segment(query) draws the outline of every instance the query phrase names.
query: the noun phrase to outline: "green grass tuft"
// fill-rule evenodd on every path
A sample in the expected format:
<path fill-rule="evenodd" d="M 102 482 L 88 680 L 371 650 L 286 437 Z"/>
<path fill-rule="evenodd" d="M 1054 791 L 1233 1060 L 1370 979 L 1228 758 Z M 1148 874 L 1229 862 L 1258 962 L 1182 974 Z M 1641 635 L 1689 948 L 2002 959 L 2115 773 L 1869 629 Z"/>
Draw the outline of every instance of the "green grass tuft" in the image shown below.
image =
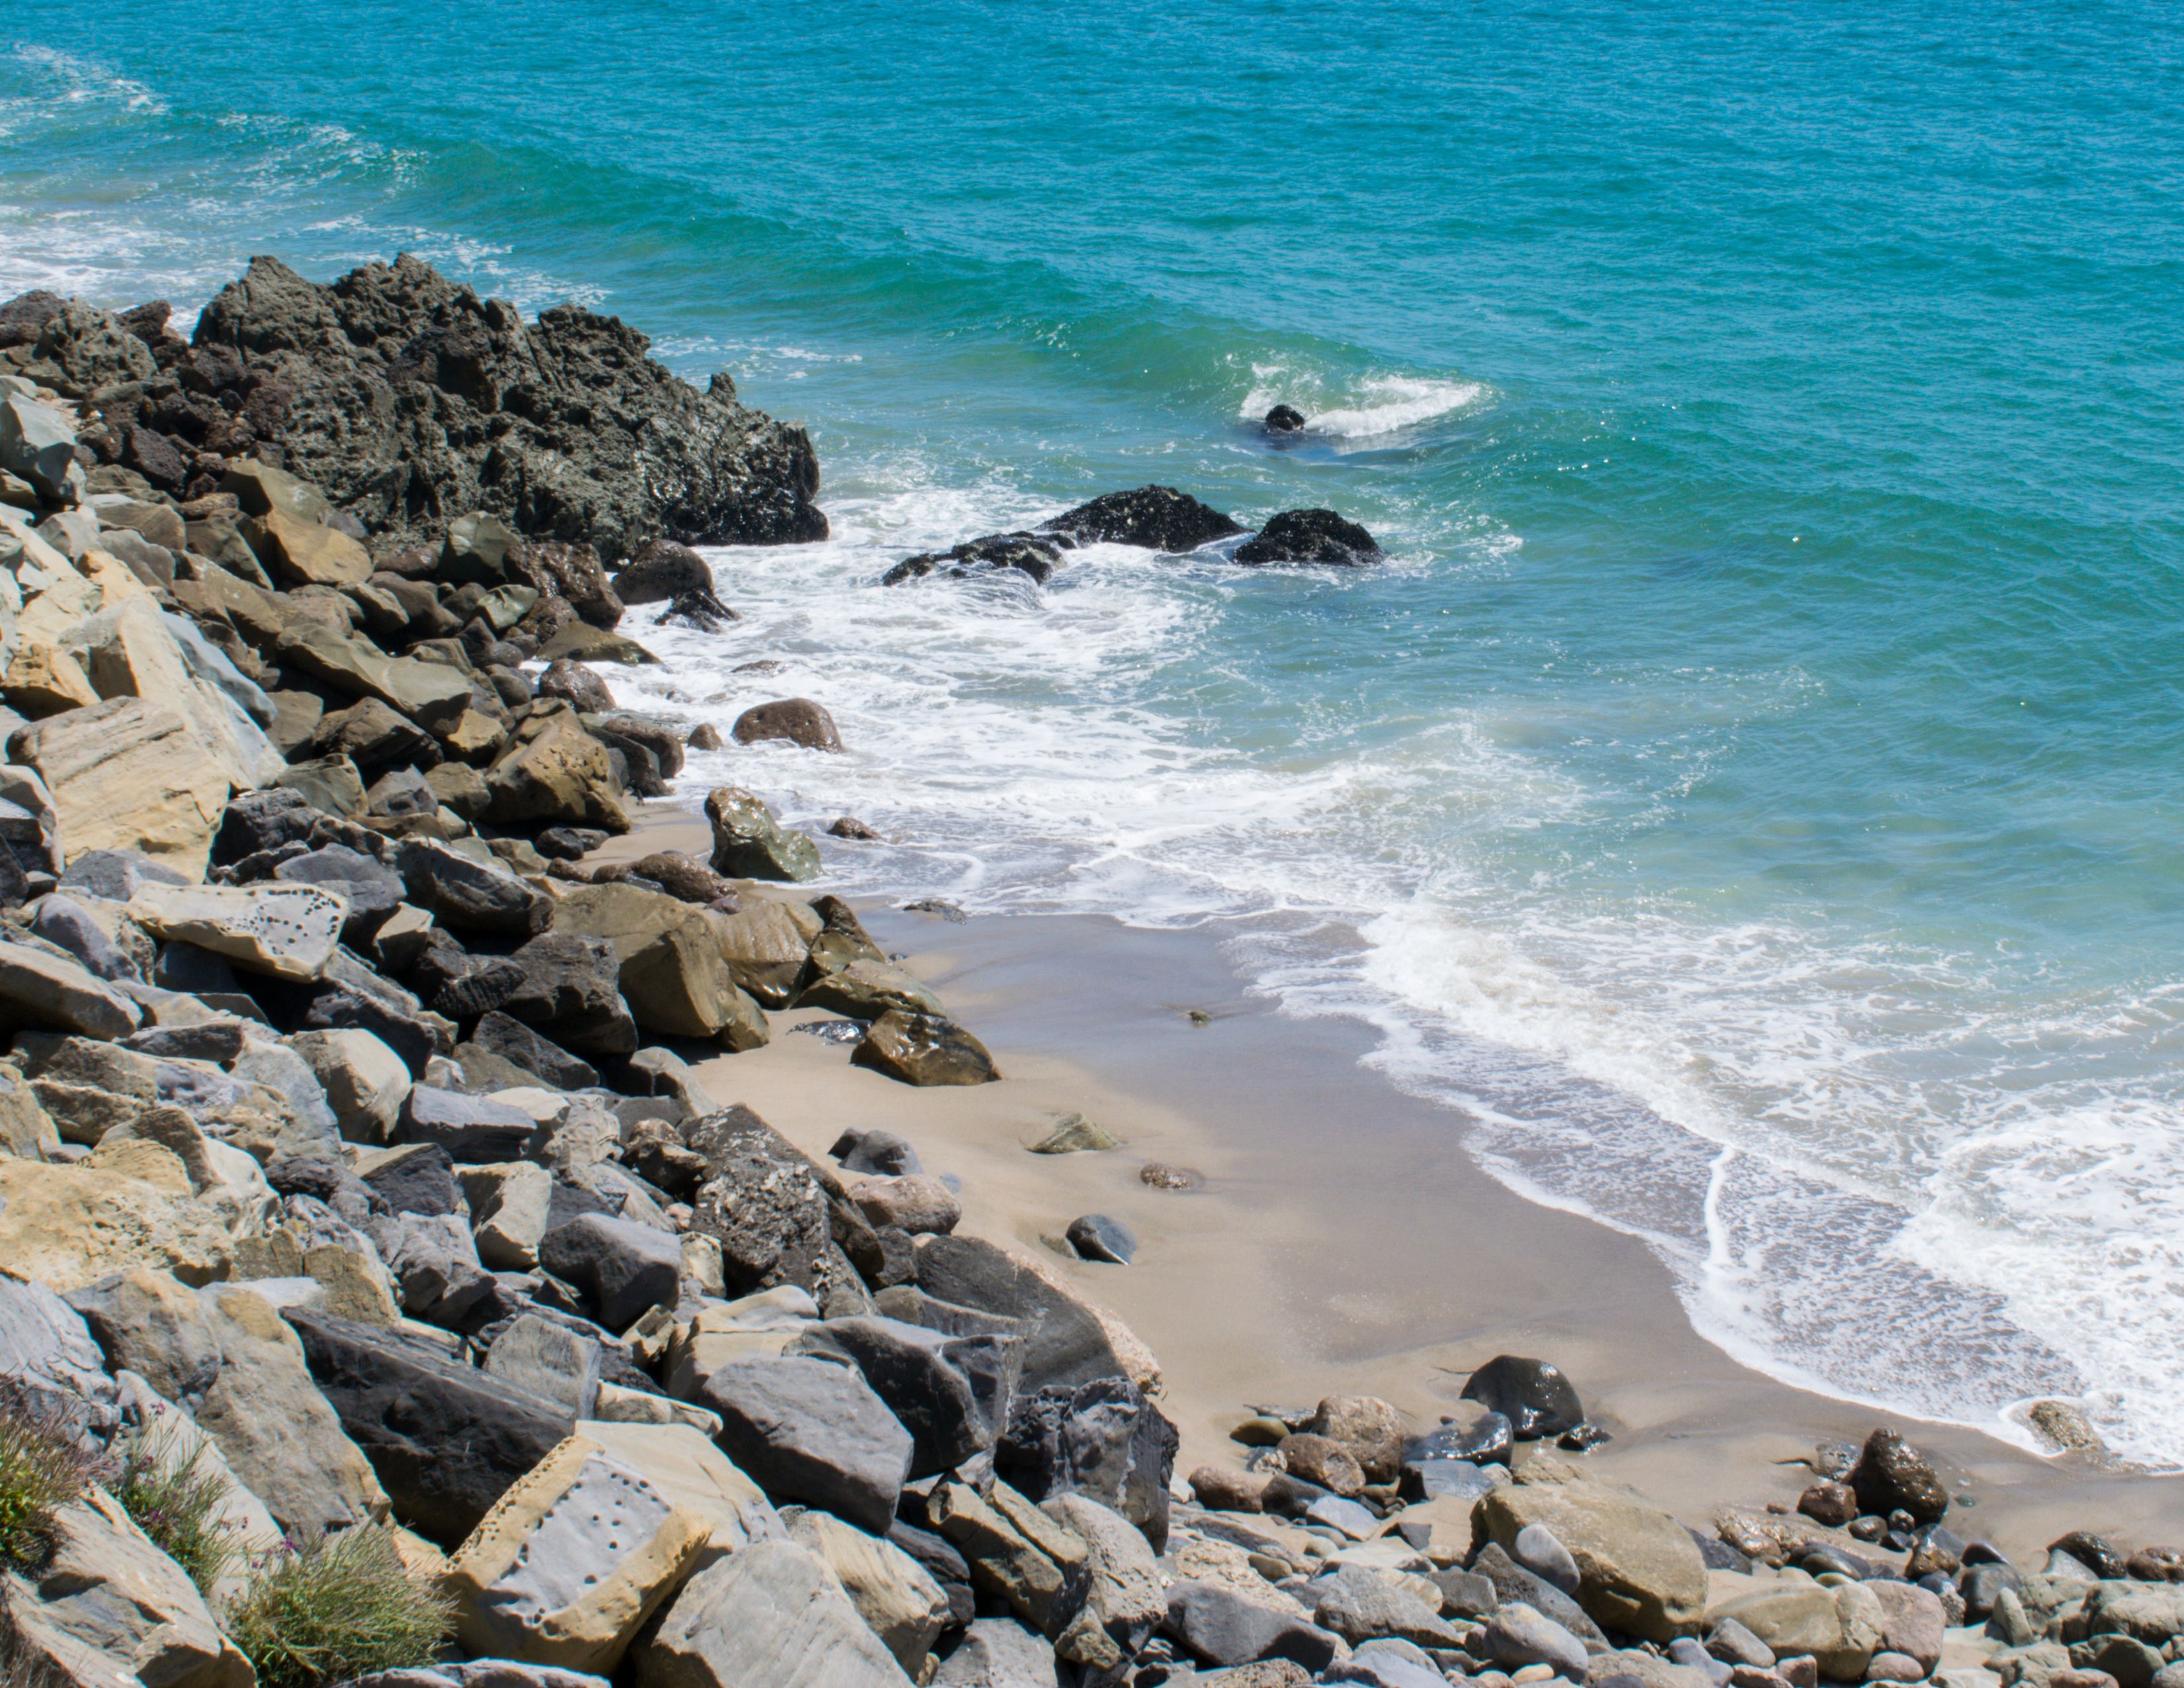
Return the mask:
<path fill-rule="evenodd" d="M 206 1467 L 203 1442 L 181 1455 L 177 1429 L 153 1419 L 141 1425 L 128 1440 L 111 1492 L 143 1532 L 184 1569 L 202 1594 L 208 1596 L 237 1556 L 239 1546 L 222 1519 L 229 1485 L 218 1470 Z"/>
<path fill-rule="evenodd" d="M 312 1688 L 382 1670 L 425 1665 L 433 1660 L 453 1629 L 453 1607 L 444 1598 L 408 1576 L 396 1552 L 390 1529 L 367 1524 L 276 1552 L 259 1567 L 246 1590 L 224 1613 L 225 1628 L 256 1669 L 259 1688 Z"/>
<path fill-rule="evenodd" d="M 47 1415 L 17 1385 L 0 1384 L 0 1568 L 33 1574 L 45 1565 L 55 1546 L 55 1513 L 81 1496 L 92 1478 L 92 1459 L 77 1447 L 67 1430 Z"/>

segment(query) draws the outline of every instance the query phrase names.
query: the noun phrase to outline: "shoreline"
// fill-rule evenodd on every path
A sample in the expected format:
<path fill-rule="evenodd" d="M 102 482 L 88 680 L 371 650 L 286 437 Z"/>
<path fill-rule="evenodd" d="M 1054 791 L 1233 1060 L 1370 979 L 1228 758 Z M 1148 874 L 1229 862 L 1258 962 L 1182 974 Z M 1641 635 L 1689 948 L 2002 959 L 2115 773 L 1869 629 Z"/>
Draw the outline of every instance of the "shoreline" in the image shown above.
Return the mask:
<path fill-rule="evenodd" d="M 911 1138 L 933 1169 L 961 1176 L 962 1229 L 1033 1252 L 1131 1326 L 1163 1363 L 1162 1407 L 1183 1435 L 1176 1473 L 1239 1461 L 1228 1432 L 1256 1404 L 1302 1405 L 1338 1391 L 1379 1395 L 1424 1426 L 1452 1408 L 1469 1369 L 1504 1351 L 1555 1362 L 1613 1439 L 1580 1460 L 1594 1474 L 1626 1483 L 1702 1529 L 1723 1510 L 1794 1509 L 1815 1443 L 1895 1428 L 1932 1456 L 1964 1507 L 1956 1528 L 2036 1563 L 2055 1537 L 2083 1528 L 2156 1540 L 2184 1504 L 2184 1477 L 2098 1467 L 2074 1455 L 2042 1457 L 1975 1428 L 1911 1418 L 1796 1387 L 1741 1362 L 1695 1329 L 1665 1265 L 1639 1241 L 1588 1217 L 1529 1201 L 1472 1161 L 1459 1114 L 1405 1093 L 1362 1064 L 1373 1034 L 1352 1020 L 1294 1018 L 1248 990 L 1223 956 L 1217 928 L 1151 932 L 1093 915 L 977 916 L 961 925 L 860 898 L 860 918 L 994 1050 L 1002 1081 L 973 1089 L 911 1089 L 849 1064 L 847 1048 L 793 1031 L 816 1011 L 777 1011 L 769 1046 L 704 1062 L 696 1071 L 719 1102 L 747 1104 L 804 1150 L 822 1158 L 842 1129 L 889 1128 Z M 1084 1262 L 1045 1241 L 1087 1211 L 1111 1212 L 1137 1231 L 1142 1247 L 1128 1267 Z M 670 799 L 646 805 L 635 828 L 593 859 L 632 859 L 656 848 L 703 847 L 705 823 Z M 1036 1156 L 1024 1146 L 1068 1112 L 1084 1112 L 1124 1141 L 1107 1153 Z M 1181 1194 L 1145 1188 L 1136 1171 L 1148 1159 L 1187 1165 L 1207 1176 L 1204 1189 Z"/>

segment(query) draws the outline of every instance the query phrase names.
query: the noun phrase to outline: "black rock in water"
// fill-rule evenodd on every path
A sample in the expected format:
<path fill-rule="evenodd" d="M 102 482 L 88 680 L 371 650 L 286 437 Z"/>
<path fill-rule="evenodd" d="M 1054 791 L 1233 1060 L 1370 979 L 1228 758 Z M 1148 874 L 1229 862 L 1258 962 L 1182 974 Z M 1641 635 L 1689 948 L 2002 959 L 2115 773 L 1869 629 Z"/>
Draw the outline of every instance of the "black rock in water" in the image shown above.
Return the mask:
<path fill-rule="evenodd" d="M 1262 424 L 1268 433 L 1279 434 L 1295 432 L 1301 430 L 1306 426 L 1306 420 L 1303 414 L 1294 407 L 1284 404 L 1273 406 L 1266 415 Z"/>
<path fill-rule="evenodd" d="M 451 511 L 487 510 L 527 537 L 592 543 L 610 560 L 658 535 L 682 543 L 786 543 L 825 538 L 826 517 L 811 503 L 818 488 L 818 462 L 803 427 L 777 422 L 741 404 L 724 373 L 701 393 L 649 357 L 649 338 L 623 323 L 571 304 L 545 309 L 529 324 L 504 301 L 483 300 L 407 253 L 319 286 L 265 256 L 204 308 L 185 369 L 190 392 L 233 393 L 259 437 L 281 448 L 287 470 L 312 482 L 375 532 L 432 540 Z"/>
<path fill-rule="evenodd" d="M 882 577 L 882 584 L 893 586 L 938 573 L 956 577 L 1013 569 L 1041 583 L 1050 578 L 1063 549 L 1055 540 L 1022 532 L 987 536 L 968 541 L 944 551 L 920 554 L 898 562 Z"/>
<path fill-rule="evenodd" d="M 1557 1436 L 1584 1422 L 1584 1411 L 1576 1391 L 1559 1369 L 1549 1362 L 1501 1355 L 1471 1374 L 1461 1398 L 1478 1401 L 1507 1418 L 1519 1440 Z"/>
<path fill-rule="evenodd" d="M 1042 530 L 1080 543 L 1118 543 L 1171 554 L 1184 554 L 1209 543 L 1246 532 L 1228 515 L 1171 487 L 1152 485 L 1101 496 L 1041 524 Z"/>
<path fill-rule="evenodd" d="M 670 601 L 692 591 L 712 594 L 715 584 L 711 569 L 697 552 L 676 542 L 655 538 L 646 543 L 614 578 L 614 593 L 626 606 Z"/>
<path fill-rule="evenodd" d="M 1234 560 L 1245 565 L 1289 564 L 1361 566 L 1379 559 L 1383 554 L 1376 540 L 1365 528 L 1325 508 L 1282 511 L 1268 520 L 1259 532 L 1235 550 Z"/>

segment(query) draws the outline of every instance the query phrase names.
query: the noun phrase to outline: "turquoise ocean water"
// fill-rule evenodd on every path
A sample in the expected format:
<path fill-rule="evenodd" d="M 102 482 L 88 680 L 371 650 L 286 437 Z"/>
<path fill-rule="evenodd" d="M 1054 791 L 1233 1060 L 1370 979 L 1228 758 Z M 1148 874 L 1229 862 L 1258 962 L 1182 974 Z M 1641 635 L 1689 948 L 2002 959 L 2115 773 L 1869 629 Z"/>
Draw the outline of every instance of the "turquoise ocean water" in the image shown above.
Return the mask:
<path fill-rule="evenodd" d="M 905 842 L 844 868 L 845 885 L 927 887 L 983 910 L 1095 909 L 1158 924 L 1232 917 L 1238 961 L 1296 1011 L 1368 1017 L 1392 1078 L 1466 1111 L 1472 1152 L 1518 1188 L 1644 1236 L 1673 1264 L 1699 1328 L 1755 1364 L 1847 1396 L 2002 1429 L 2028 1396 L 2079 1397 L 2132 1457 L 2184 1459 L 2184 25 L 2158 5 L 1295 4 L 584 4 L 27 3 L 0 18 L 0 296 L 36 285 L 191 311 L 259 251 L 321 276 L 405 248 L 527 309 L 574 297 L 638 324 L 686 374 L 730 368 L 749 401 L 811 426 L 835 538 L 795 551 L 720 553 L 722 589 L 750 618 L 722 639 L 664 632 L 665 673 L 620 684 L 625 698 L 711 719 L 782 689 L 827 701 L 855 754 L 735 752 L 694 770 L 757 783 L 805 821 L 851 810 Z M 874 586 L 892 560 L 1151 480 L 1253 517 L 1331 504 L 1383 536 L 1389 566 L 1339 576 L 1087 553 L 1050 584 Z M 1276 399 L 1315 419 L 1280 450 L 1250 426 Z"/>

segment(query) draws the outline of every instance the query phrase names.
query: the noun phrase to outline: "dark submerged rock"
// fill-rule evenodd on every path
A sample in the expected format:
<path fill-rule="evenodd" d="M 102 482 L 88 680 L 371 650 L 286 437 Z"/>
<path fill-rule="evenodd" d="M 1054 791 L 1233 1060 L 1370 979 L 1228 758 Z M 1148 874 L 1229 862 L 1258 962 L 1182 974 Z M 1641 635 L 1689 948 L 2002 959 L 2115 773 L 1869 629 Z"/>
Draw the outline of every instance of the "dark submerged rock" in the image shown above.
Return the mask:
<path fill-rule="evenodd" d="M 1152 484 L 1138 489 L 1103 495 L 1041 524 L 1042 529 L 1081 544 L 1106 543 L 1128 545 L 1171 554 L 1187 553 L 1209 543 L 1246 532 L 1230 517 L 1172 487 Z"/>
<path fill-rule="evenodd" d="M 1379 560 L 1383 554 L 1378 543 L 1365 528 L 1325 508 L 1285 510 L 1270 518 L 1259 532 L 1237 549 L 1233 560 L 1244 565 L 1294 564 L 1358 566 Z"/>
<path fill-rule="evenodd" d="M 1306 419 L 1300 410 L 1285 404 L 1279 404 L 1269 409 L 1262 421 L 1267 432 L 1272 434 L 1284 434 L 1301 431 L 1306 426 Z"/>
<path fill-rule="evenodd" d="M 1013 570 L 1042 583 L 1050 578 L 1061 555 L 1063 547 L 1055 540 L 1030 533 L 1021 532 L 986 536 L 965 542 L 946 550 L 920 554 L 906 558 L 889 568 L 882 577 L 883 585 L 894 586 L 938 573 L 956 577 Z"/>
<path fill-rule="evenodd" d="M 716 587 L 710 567 L 695 550 L 671 540 L 655 538 L 645 543 L 615 577 L 614 588 L 622 604 L 632 606 L 672 600 L 688 593 L 700 592 L 710 597 Z"/>

